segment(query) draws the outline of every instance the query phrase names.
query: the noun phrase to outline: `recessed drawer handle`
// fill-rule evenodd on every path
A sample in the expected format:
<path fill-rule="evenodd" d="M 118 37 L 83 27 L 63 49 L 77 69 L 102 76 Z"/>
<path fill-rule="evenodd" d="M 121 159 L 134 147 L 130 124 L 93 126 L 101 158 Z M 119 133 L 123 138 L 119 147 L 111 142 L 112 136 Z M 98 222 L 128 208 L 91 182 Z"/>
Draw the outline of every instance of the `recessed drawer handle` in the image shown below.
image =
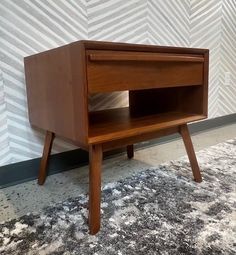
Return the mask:
<path fill-rule="evenodd" d="M 176 62 L 204 62 L 204 57 L 199 55 L 196 56 L 192 55 L 186 55 L 166 54 L 161 53 L 159 54 L 155 53 L 155 54 L 128 54 L 130 53 L 124 54 L 117 54 L 111 53 L 113 54 L 105 53 L 90 53 L 89 56 L 90 61 L 152 61 L 163 62 L 167 61 Z"/>

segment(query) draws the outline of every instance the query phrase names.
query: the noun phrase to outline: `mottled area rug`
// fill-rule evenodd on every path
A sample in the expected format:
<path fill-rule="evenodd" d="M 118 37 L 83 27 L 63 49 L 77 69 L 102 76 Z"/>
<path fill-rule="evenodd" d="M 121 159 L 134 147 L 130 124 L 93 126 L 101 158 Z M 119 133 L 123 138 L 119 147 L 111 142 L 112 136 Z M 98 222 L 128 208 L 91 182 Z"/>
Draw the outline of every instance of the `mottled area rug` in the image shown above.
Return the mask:
<path fill-rule="evenodd" d="M 122 255 L 143 254 L 148 255 L 159 254 L 163 255 L 194 254 L 204 255 L 219 254 L 236 254 L 236 138 L 201 151 L 197 154 L 202 172 L 203 182 L 199 184 L 192 181 L 192 175 L 189 163 L 186 157 L 149 169 L 113 184 L 106 185 L 102 192 L 102 230 L 95 236 L 88 235 L 87 218 L 87 196 L 83 195 L 46 208 L 40 213 L 34 213 L 26 215 L 16 220 L 11 220 L 0 225 L 0 254 L 52 254 L 56 255 L 82 254 L 107 255 L 111 254 Z"/>

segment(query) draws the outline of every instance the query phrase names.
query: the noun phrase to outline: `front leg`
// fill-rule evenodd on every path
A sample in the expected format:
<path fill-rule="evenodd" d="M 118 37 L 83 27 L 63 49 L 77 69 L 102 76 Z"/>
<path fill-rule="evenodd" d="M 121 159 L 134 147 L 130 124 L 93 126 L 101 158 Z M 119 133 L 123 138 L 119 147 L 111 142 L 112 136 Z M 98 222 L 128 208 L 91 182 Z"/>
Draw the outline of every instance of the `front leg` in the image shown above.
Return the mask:
<path fill-rule="evenodd" d="M 133 158 L 134 156 L 134 147 L 132 143 L 131 145 L 127 145 L 127 149 L 126 147 L 127 151 L 127 155 L 129 159 Z"/>
<path fill-rule="evenodd" d="M 47 170 L 48 162 L 51 151 L 52 145 L 55 135 L 55 134 L 49 131 L 47 131 L 46 134 L 44 145 L 43 153 L 42 158 L 40 164 L 40 166 L 38 178 L 38 183 L 39 185 L 43 185 L 46 179 L 47 174 Z"/>
<path fill-rule="evenodd" d="M 190 134 L 188 128 L 187 124 L 186 124 L 179 126 L 179 132 L 181 135 L 187 152 L 190 163 L 192 170 L 195 182 L 201 182 L 202 180 L 202 179 L 199 167 L 195 153 L 194 148 L 192 143 Z"/>
<path fill-rule="evenodd" d="M 102 146 L 100 145 L 90 145 L 89 150 L 89 160 L 90 164 L 89 177 L 89 226 L 90 234 L 94 235 L 99 231 L 100 227 L 100 214 L 101 192 L 101 177 L 102 155 Z"/>

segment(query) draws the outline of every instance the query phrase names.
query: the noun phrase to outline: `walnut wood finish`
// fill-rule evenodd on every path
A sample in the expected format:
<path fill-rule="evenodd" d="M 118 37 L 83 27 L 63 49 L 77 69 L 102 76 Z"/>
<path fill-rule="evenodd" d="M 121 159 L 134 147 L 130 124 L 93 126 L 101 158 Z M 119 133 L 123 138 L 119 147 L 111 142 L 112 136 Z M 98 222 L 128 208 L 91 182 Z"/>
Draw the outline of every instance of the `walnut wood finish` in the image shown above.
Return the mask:
<path fill-rule="evenodd" d="M 27 57 L 24 59 L 25 65 L 26 84 L 30 123 L 35 126 L 55 133 L 56 134 L 74 141 L 83 148 L 87 145 L 88 127 L 87 85 L 85 51 L 83 43 L 79 42 L 75 44 L 71 44 L 51 50 Z"/>
<path fill-rule="evenodd" d="M 39 185 L 43 185 L 46 179 L 47 174 L 47 170 L 48 162 L 51 151 L 52 145 L 55 135 L 54 133 L 47 131 L 46 133 L 44 146 L 42 158 L 40 164 L 40 166 L 38 178 L 38 183 Z"/>
<path fill-rule="evenodd" d="M 202 105 L 203 113 L 207 118 L 208 114 L 208 89 L 209 71 L 209 51 L 205 51 L 207 52 L 204 52 L 204 60 L 205 58 L 204 65 L 203 80 L 203 84 L 202 88 L 203 100 L 198 104 L 201 104 Z"/>
<path fill-rule="evenodd" d="M 39 178 L 39 184 L 43 184 L 46 177 L 46 169 L 54 135 L 63 137 L 84 149 L 89 151 L 90 163 L 89 180 L 89 228 L 91 234 L 96 234 L 100 228 L 100 209 L 102 152 L 127 145 L 127 158 L 132 158 L 134 153 L 133 144 L 139 142 L 178 132 L 182 135 L 187 152 L 189 157 L 195 181 L 201 182 L 201 176 L 187 126 L 188 122 L 207 118 L 209 50 L 200 49 L 116 43 L 89 41 L 80 41 L 25 58 L 25 70 L 30 124 L 47 131 L 43 155 L 41 162 Z M 97 93 L 107 93 L 124 90 L 129 90 L 129 107 L 92 112 L 88 110 L 88 98 Z"/>
<path fill-rule="evenodd" d="M 199 54 L 203 54 L 210 51 L 208 49 L 190 48 L 177 47 L 169 46 L 164 46 L 148 45 L 136 44 L 112 42 L 93 41 L 89 40 L 81 40 L 83 41 L 75 42 L 75 44 L 76 44 L 80 42 L 84 44 L 86 49 L 89 50 L 100 50 L 123 51 L 144 52 L 151 52 L 164 53 L 185 54 L 194 54 L 192 55 Z"/>
<path fill-rule="evenodd" d="M 195 182 L 201 182 L 202 180 L 202 179 L 196 156 L 195 153 L 191 139 L 187 125 L 188 124 L 184 124 L 179 127 L 179 132 L 181 135 L 183 139 L 187 154 L 188 155 L 192 170 Z"/>
<path fill-rule="evenodd" d="M 166 112 L 159 114 L 148 114 L 135 116 L 133 117 L 130 113 L 128 106 L 127 108 L 119 108 L 100 111 L 90 113 L 89 141 L 88 139 L 89 144 L 105 143 L 113 140 L 120 139 L 137 135 L 142 135 L 150 132 L 168 128 L 201 119 L 205 119 L 205 116 L 198 114 L 181 112 L 181 111 Z"/>
<path fill-rule="evenodd" d="M 100 51 L 87 51 L 87 55 L 89 56 L 89 60 L 92 61 L 146 61 L 151 62 L 155 61 L 160 62 L 170 62 L 168 61 L 175 62 L 204 62 L 204 60 L 203 56 L 199 55 L 200 56 L 196 55 L 184 54 L 186 55 L 180 54 L 174 54 L 154 53 L 132 52 L 118 51 L 120 52 L 112 51 L 104 51 L 98 50 Z"/>
<path fill-rule="evenodd" d="M 150 140 L 161 137 L 173 134 L 179 132 L 179 128 L 178 126 L 174 126 L 174 127 L 164 129 L 151 132 L 145 133 L 141 135 L 138 134 L 133 136 L 128 137 L 110 141 L 102 144 L 103 150 L 104 151 L 108 151 L 113 149 L 120 148 L 126 145 L 127 146 L 131 144 L 132 143 L 133 144 L 145 141 Z"/>
<path fill-rule="evenodd" d="M 146 115 L 177 111 L 185 113 L 204 115 L 203 112 L 203 105 L 198 102 L 203 100 L 203 85 L 198 86 L 191 86 L 170 88 L 150 89 L 129 91 L 129 105 L 131 116 Z"/>
<path fill-rule="evenodd" d="M 89 93 L 109 92 L 116 91 L 132 90 L 152 88 L 174 87 L 196 85 L 202 84 L 203 78 L 203 61 L 189 61 L 193 59 L 203 60 L 203 56 L 199 55 L 192 57 L 183 54 L 177 57 L 170 56 L 162 53 L 161 62 L 158 54 L 159 53 L 147 53 L 143 56 L 139 53 L 128 52 L 126 56 L 123 52 L 119 52 L 121 58 L 113 59 L 111 57 L 114 52 L 110 52 L 108 51 L 101 56 L 94 53 L 92 56 L 89 50 L 87 54 L 88 58 L 87 62 L 88 68 L 87 70 L 88 74 L 88 87 Z M 100 56 L 99 61 L 95 61 L 93 60 L 96 56 Z M 109 60 L 104 56 L 110 56 L 110 60 Z M 114 57 L 117 57 L 118 53 L 115 53 Z M 156 61 L 152 60 L 156 57 Z M 91 62 L 91 56 L 93 57 Z M 134 60 L 136 57 L 137 61 Z M 105 58 L 105 60 L 101 59 Z M 105 74 L 107 75 L 100 75 Z"/>
<path fill-rule="evenodd" d="M 100 227 L 100 212 L 101 190 L 101 176 L 102 154 L 102 146 L 100 145 L 91 145 L 89 148 L 89 158 L 90 162 L 89 179 L 89 226 L 90 234 L 95 234 L 99 231 Z"/>

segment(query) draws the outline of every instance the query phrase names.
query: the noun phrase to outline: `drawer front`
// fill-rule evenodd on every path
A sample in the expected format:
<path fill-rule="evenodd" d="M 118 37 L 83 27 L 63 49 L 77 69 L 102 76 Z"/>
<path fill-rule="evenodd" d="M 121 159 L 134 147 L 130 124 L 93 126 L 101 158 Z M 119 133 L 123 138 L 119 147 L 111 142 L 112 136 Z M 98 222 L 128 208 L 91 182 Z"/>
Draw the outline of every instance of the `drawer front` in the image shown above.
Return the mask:
<path fill-rule="evenodd" d="M 89 93 L 109 92 L 116 91 L 132 90 L 154 88 L 172 87 L 201 85 L 203 82 L 203 64 L 204 60 L 203 55 L 177 54 L 161 53 L 130 52 L 120 51 L 111 51 L 89 50 L 86 52 L 87 58 L 87 71 L 88 89 Z"/>

